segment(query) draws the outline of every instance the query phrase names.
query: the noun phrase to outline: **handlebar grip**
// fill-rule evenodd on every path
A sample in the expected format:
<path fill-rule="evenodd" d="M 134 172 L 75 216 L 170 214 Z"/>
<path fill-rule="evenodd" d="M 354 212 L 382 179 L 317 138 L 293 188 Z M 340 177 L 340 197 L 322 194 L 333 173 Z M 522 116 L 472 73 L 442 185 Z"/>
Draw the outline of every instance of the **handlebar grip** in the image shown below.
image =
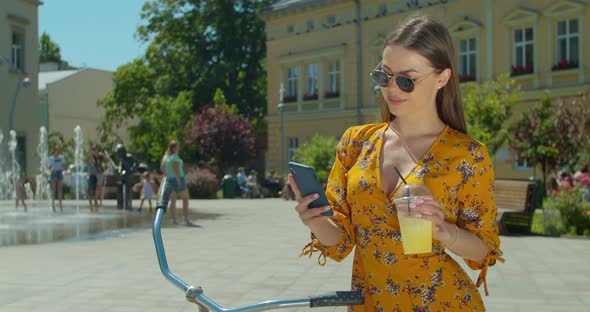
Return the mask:
<path fill-rule="evenodd" d="M 338 306 L 359 305 L 364 304 L 365 299 L 363 293 L 360 291 L 337 291 L 335 292 L 328 293 L 310 298 L 310 307 L 317 307 Z"/>
<path fill-rule="evenodd" d="M 156 212 L 158 208 L 159 209 L 163 209 L 164 213 L 165 213 L 169 202 L 172 191 L 172 187 L 170 183 L 169 183 L 164 179 L 158 191 L 158 198 L 156 202 Z"/>

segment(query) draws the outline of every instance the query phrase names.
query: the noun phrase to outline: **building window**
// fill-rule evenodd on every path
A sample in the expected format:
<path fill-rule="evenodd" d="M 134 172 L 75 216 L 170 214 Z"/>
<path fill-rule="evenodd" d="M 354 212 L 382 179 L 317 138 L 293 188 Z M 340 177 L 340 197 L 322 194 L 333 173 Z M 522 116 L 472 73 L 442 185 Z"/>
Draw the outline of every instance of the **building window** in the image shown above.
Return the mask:
<path fill-rule="evenodd" d="M 12 68 L 19 70 L 24 71 L 24 44 L 25 40 L 24 36 L 24 32 L 15 30 L 13 30 L 12 35 L 11 58 L 11 64 Z"/>
<path fill-rule="evenodd" d="M 529 165 L 527 159 L 520 156 L 522 155 L 518 154 L 516 156 L 514 167 L 515 170 L 529 170 L 533 169 L 533 167 Z"/>
<path fill-rule="evenodd" d="M 387 15 L 387 5 L 385 3 L 381 3 L 379 6 L 379 11 L 378 16 L 383 16 Z"/>
<path fill-rule="evenodd" d="M 331 15 L 327 17 L 327 24 L 330 26 L 334 26 L 336 23 L 336 19 L 335 15 Z"/>
<path fill-rule="evenodd" d="M 476 58 L 477 54 L 476 45 L 476 38 L 469 38 L 471 39 L 460 40 L 459 47 L 459 57 L 460 73 L 459 78 L 461 82 L 468 81 L 476 81 Z"/>
<path fill-rule="evenodd" d="M 287 32 L 289 33 L 293 33 L 294 31 L 294 26 L 292 25 L 288 25 L 287 28 Z"/>
<path fill-rule="evenodd" d="M 533 40 L 533 28 L 527 27 L 529 28 L 516 29 L 514 30 L 513 45 L 514 48 L 513 63 L 511 71 L 512 76 L 532 73 L 534 71 L 533 64 L 534 43 Z"/>
<path fill-rule="evenodd" d="M 339 61 L 332 61 L 328 63 L 328 88 L 324 96 L 327 98 L 340 97 L 339 89 L 340 91 L 340 74 Z"/>
<path fill-rule="evenodd" d="M 287 69 L 287 90 L 286 95 L 283 100 L 285 103 L 297 101 L 298 80 L 299 78 L 299 68 L 297 67 L 292 67 Z"/>
<path fill-rule="evenodd" d="M 406 2 L 406 5 L 411 9 L 418 8 L 419 5 L 418 0 L 410 0 Z"/>
<path fill-rule="evenodd" d="M 312 31 L 314 28 L 314 22 L 312 20 L 308 20 L 307 23 L 307 31 Z"/>
<path fill-rule="evenodd" d="M 289 161 L 291 161 L 293 158 L 298 148 L 298 138 L 296 137 L 289 137 L 288 140 L 289 143 L 288 150 Z"/>
<path fill-rule="evenodd" d="M 577 68 L 579 56 L 578 55 L 579 40 L 578 27 L 578 19 L 571 19 L 569 20 L 559 21 L 557 24 L 557 54 L 556 64 L 553 65 L 552 70 L 557 70 L 573 68 Z"/>
<path fill-rule="evenodd" d="M 307 69 L 307 88 L 303 99 L 306 100 L 313 100 L 318 98 L 318 64 L 308 64 Z"/>

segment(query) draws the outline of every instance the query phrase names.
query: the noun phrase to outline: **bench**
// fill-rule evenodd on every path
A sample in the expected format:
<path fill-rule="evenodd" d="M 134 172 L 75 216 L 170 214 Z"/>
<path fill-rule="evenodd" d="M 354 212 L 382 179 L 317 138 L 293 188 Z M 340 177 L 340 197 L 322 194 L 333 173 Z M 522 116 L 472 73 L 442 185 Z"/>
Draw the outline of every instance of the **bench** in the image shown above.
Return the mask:
<path fill-rule="evenodd" d="M 530 233 L 534 212 L 538 205 L 536 193 L 537 185 L 534 181 L 516 180 L 495 180 L 495 196 L 497 211 L 496 221 L 502 234 L 513 232 Z"/>

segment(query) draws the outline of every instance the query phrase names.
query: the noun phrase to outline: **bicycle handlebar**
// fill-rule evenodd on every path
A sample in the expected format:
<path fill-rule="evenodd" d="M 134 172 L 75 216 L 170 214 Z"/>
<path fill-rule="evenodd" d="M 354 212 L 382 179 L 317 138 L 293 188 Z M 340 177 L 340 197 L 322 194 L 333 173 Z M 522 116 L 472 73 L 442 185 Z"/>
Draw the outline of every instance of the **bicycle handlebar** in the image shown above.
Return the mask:
<path fill-rule="evenodd" d="M 167 280 L 185 292 L 185 297 L 189 302 L 197 304 L 202 311 L 236 312 L 247 311 L 259 311 L 307 306 L 312 307 L 339 306 L 359 305 L 364 303 L 364 295 L 359 291 L 339 291 L 318 296 L 307 298 L 279 300 L 271 300 L 231 309 L 224 308 L 206 296 L 205 296 L 201 287 L 191 286 L 175 275 L 169 270 L 161 234 L 161 225 L 172 191 L 172 187 L 164 179 L 158 192 L 158 198 L 156 202 L 156 214 L 153 227 L 153 236 L 156 250 L 156 254 L 159 262 L 160 270 Z"/>

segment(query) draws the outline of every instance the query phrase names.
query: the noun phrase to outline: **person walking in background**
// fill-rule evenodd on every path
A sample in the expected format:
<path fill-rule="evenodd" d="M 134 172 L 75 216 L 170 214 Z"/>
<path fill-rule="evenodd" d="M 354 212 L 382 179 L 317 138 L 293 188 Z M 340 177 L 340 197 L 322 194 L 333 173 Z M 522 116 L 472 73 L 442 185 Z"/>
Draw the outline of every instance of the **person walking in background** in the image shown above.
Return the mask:
<path fill-rule="evenodd" d="M 176 198 L 179 197 L 182 199 L 183 205 L 184 225 L 191 226 L 194 224 L 189 220 L 188 201 L 188 193 L 183 164 L 183 160 L 177 155 L 180 150 L 180 144 L 176 141 L 171 141 L 161 163 L 161 171 L 165 174 L 167 183 L 171 184 L 174 192 L 171 197 L 170 204 L 170 208 L 173 224 L 177 224 L 175 213 L 175 206 Z"/>
<path fill-rule="evenodd" d="M 29 182 L 29 178 L 21 176 L 17 184 L 16 195 L 16 203 L 15 208 L 17 208 L 18 210 L 19 205 L 19 201 L 21 202 L 24 208 L 24 212 L 27 212 L 27 206 L 26 201 L 25 201 L 27 197 L 26 194 L 26 186 Z"/>
<path fill-rule="evenodd" d="M 105 172 L 110 164 L 110 160 L 105 152 L 100 151 L 100 146 L 93 144 L 91 149 L 92 155 L 96 165 L 96 178 L 97 180 L 95 193 L 95 197 L 98 201 L 97 209 L 103 207 L 103 191 L 106 181 L 105 176 Z"/>
<path fill-rule="evenodd" d="M 145 171 L 143 174 L 143 178 L 141 184 L 141 200 L 140 205 L 138 209 L 138 213 L 142 211 L 143 204 L 146 199 L 148 202 L 149 208 L 149 212 L 152 213 L 152 201 L 155 188 L 149 171 Z"/>
<path fill-rule="evenodd" d="M 97 179 L 97 166 L 94 156 L 93 158 L 92 151 L 87 157 L 86 161 L 87 165 L 87 174 L 88 178 L 87 187 L 87 196 L 89 203 L 90 208 L 90 212 L 98 211 L 98 201 L 96 197 Z"/>
<path fill-rule="evenodd" d="M 467 135 L 452 39 L 445 25 L 431 17 L 413 16 L 404 20 L 386 37 L 381 61 L 371 73 L 374 82 L 380 89 L 382 123 L 354 126 L 345 131 L 335 152 L 336 156 L 328 181 L 326 192 L 330 205 L 310 210 L 308 205 L 317 198 L 317 193 L 302 197 L 293 176 L 288 176 L 298 203 L 295 209 L 303 223 L 312 233 L 311 241 L 301 253 L 310 256 L 319 250 L 321 266 L 328 257 L 340 262 L 354 250 L 352 273 L 352 290 L 361 291 L 365 294 L 365 305 L 353 307 L 355 311 L 485 311 L 478 288 L 482 283 L 487 296 L 486 274 L 489 266 L 503 260 L 495 217 L 496 205 L 494 198 L 494 168 L 486 146 Z M 416 218 L 431 221 L 432 239 L 431 252 L 409 255 L 405 254 L 397 207 L 393 201 L 395 193 L 405 182 L 424 184 L 433 196 L 412 203 Z M 451 252 L 464 260 L 473 270 L 482 270 L 475 284 L 449 253 Z M 334 210 L 334 217 L 323 216 L 330 208 Z"/>
<path fill-rule="evenodd" d="M 55 205 L 56 196 L 59 202 L 59 207 L 61 212 L 63 212 L 62 200 L 63 198 L 63 171 L 65 167 L 65 157 L 61 153 L 59 146 L 54 149 L 53 155 L 49 157 L 51 176 L 52 200 L 52 208 L 53 212 L 56 212 Z"/>

